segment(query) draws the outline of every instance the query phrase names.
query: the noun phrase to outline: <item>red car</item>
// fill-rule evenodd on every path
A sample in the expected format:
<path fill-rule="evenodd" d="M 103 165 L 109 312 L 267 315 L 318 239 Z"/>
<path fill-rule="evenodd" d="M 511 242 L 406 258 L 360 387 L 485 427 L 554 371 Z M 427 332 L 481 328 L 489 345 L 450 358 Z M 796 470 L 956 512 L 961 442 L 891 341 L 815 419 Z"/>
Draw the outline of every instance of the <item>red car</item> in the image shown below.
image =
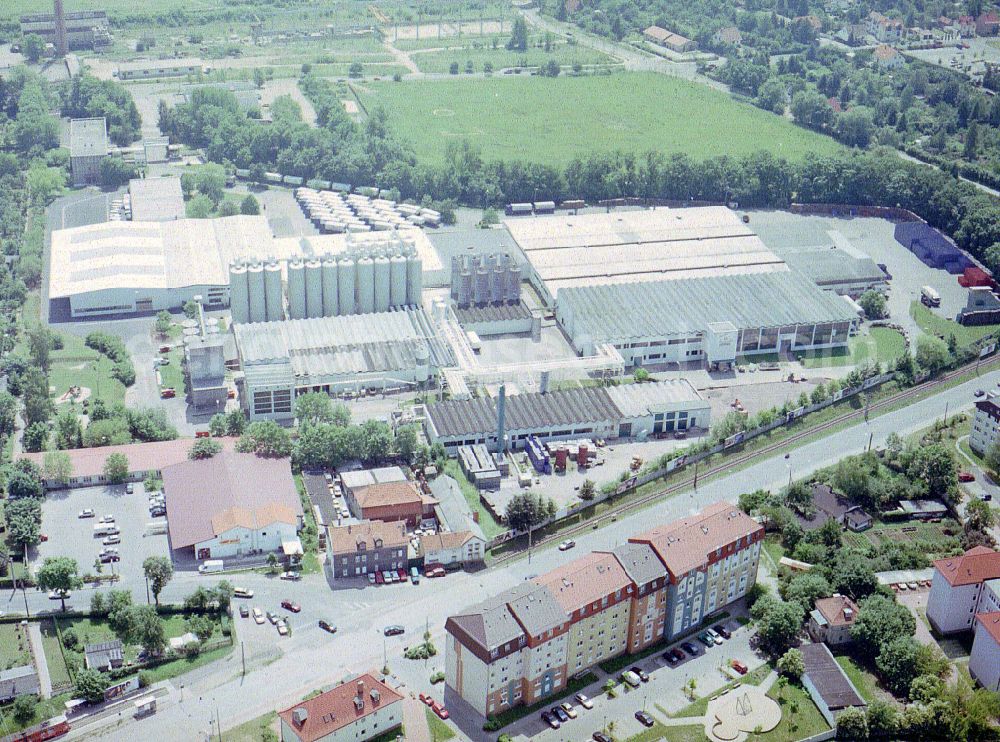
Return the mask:
<path fill-rule="evenodd" d="M 170 352 L 171 348 L 171 346 L 167 345 L 163 345 L 159 347 L 159 352 L 162 353 L 166 353 Z"/>
<path fill-rule="evenodd" d="M 408 572 L 404 569 L 397 569 L 397 573 L 399 580 L 404 582 L 408 581 L 409 577 Z"/>
<path fill-rule="evenodd" d="M 175 389 L 171 388 L 164 388 L 161 392 L 161 398 L 167 399 L 176 397 L 176 393 Z"/>
<path fill-rule="evenodd" d="M 382 573 L 383 572 L 376 572 L 375 575 L 376 584 L 384 584 L 384 579 Z"/>
<path fill-rule="evenodd" d="M 960 471 L 958 474 L 958 480 L 961 482 L 966 483 L 975 481 L 975 477 L 971 472 Z"/>
<path fill-rule="evenodd" d="M 746 665 L 740 661 L 733 659 L 730 666 L 740 674 L 743 675 L 747 673 L 748 669 Z"/>
<path fill-rule="evenodd" d="M 301 606 L 290 600 L 286 599 L 281 602 L 281 607 L 294 613 L 297 613 L 301 611 Z"/>
<path fill-rule="evenodd" d="M 430 708 L 442 719 L 448 719 L 450 715 L 447 709 L 436 701 L 431 701 Z"/>
<path fill-rule="evenodd" d="M 432 706 L 434 702 L 433 698 L 426 694 L 421 692 L 419 695 L 419 700 L 428 706 Z"/>
<path fill-rule="evenodd" d="M 425 575 L 430 578 L 443 577 L 447 574 L 444 568 L 439 566 L 426 571 Z"/>

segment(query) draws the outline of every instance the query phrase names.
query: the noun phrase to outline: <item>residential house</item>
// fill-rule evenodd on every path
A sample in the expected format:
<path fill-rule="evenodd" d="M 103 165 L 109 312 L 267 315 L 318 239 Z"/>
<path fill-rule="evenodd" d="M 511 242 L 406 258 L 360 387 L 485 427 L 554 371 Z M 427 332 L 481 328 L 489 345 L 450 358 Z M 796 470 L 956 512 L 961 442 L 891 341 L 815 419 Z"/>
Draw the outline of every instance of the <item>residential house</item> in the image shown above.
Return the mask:
<path fill-rule="evenodd" d="M 408 540 L 403 524 L 399 522 L 366 521 L 361 523 L 338 527 L 329 529 L 328 546 L 328 556 L 335 578 L 352 578 L 383 571 L 408 568 Z"/>
<path fill-rule="evenodd" d="M 739 47 L 742 42 L 742 33 L 736 26 L 730 26 L 717 30 L 712 37 L 712 43 L 717 46 L 730 46 Z"/>
<path fill-rule="evenodd" d="M 815 32 L 819 33 L 822 29 L 823 23 L 816 15 L 805 15 L 794 18 L 794 22 L 806 22 Z"/>
<path fill-rule="evenodd" d="M 420 537 L 420 546 L 423 553 L 425 567 L 432 566 L 463 566 L 482 563 L 485 551 L 485 541 L 482 537 L 468 531 L 438 533 L 433 535 L 425 535 Z"/>
<path fill-rule="evenodd" d="M 815 507 L 815 513 L 809 518 L 802 516 L 796 516 L 799 525 L 806 531 L 812 531 L 821 527 L 829 520 L 833 519 L 839 524 L 843 526 L 847 512 L 853 507 L 851 501 L 838 494 L 828 485 L 824 483 L 814 483 L 811 487 L 812 500 Z"/>
<path fill-rule="evenodd" d="M 121 640 L 116 639 L 111 641 L 89 644 L 84 647 L 85 661 L 86 668 L 102 671 L 102 672 L 121 667 L 124 661 L 123 644 Z"/>
<path fill-rule="evenodd" d="M 394 482 L 377 483 L 358 489 L 349 489 L 345 494 L 349 509 L 359 519 L 389 522 L 400 521 L 405 523 L 408 528 L 416 528 L 423 518 L 424 500 L 413 481 Z"/>
<path fill-rule="evenodd" d="M 868 31 L 866 24 L 847 24 L 834 34 L 835 39 L 845 44 L 852 46 L 860 46 L 866 43 L 866 39 Z"/>
<path fill-rule="evenodd" d="M 1000 692 L 1000 611 L 977 614 L 974 640 L 970 654 L 969 667 L 969 673 L 980 685 L 991 691 Z"/>
<path fill-rule="evenodd" d="M 697 43 L 687 38 L 675 33 L 654 25 L 647 28 L 642 32 L 646 39 L 677 53 L 683 53 L 693 51 L 697 49 Z"/>
<path fill-rule="evenodd" d="M 904 31 L 904 26 L 902 22 L 898 20 L 889 18 L 877 12 L 873 11 L 869 14 L 867 25 L 868 34 L 875 37 L 880 43 L 894 43 L 898 42 L 902 39 Z"/>
<path fill-rule="evenodd" d="M 858 606 L 850 597 L 838 594 L 831 597 L 818 599 L 815 604 L 814 610 L 810 612 L 808 627 L 809 635 L 817 642 L 823 642 L 831 646 L 836 646 L 851 642 L 853 638 L 851 632 L 858 616 Z"/>
<path fill-rule="evenodd" d="M 859 506 L 853 506 L 845 513 L 844 520 L 844 525 L 850 530 L 854 532 L 860 532 L 872 527 L 873 523 L 873 518 L 864 509 Z"/>
<path fill-rule="evenodd" d="M 942 635 L 973 630 L 976 613 L 990 609 L 990 596 L 996 594 L 986 582 L 1000 579 L 1000 553 L 985 546 L 978 546 L 957 557 L 948 557 L 933 561 L 934 573 L 931 589 L 928 598 L 926 615 L 932 626 Z M 986 602 L 981 604 L 985 595 Z"/>
<path fill-rule="evenodd" d="M 365 673 L 334 688 L 279 712 L 281 742 L 362 742 L 383 737 L 390 731 L 401 727 L 403 720 L 403 695 L 369 673 Z"/>
<path fill-rule="evenodd" d="M 975 26 L 976 36 L 996 36 L 1000 30 L 1000 15 L 995 11 L 992 10 L 981 13 L 976 19 Z"/>
<path fill-rule="evenodd" d="M 894 48 L 885 44 L 881 44 L 874 49 L 873 58 L 877 66 L 882 70 L 893 70 L 901 68 L 904 64 L 904 60 L 902 54 Z"/>
<path fill-rule="evenodd" d="M 983 455 L 1000 439 L 1000 407 L 992 395 L 986 399 L 976 401 L 974 418 L 972 424 L 969 441 L 970 448 L 978 454 Z"/>

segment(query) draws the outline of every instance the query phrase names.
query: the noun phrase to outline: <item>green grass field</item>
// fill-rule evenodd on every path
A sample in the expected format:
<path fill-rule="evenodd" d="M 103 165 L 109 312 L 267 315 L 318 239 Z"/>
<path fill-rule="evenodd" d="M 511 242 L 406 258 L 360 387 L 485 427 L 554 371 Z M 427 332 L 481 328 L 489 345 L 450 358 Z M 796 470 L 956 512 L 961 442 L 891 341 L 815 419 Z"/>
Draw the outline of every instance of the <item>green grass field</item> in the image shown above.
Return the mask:
<path fill-rule="evenodd" d="M 21 627 L 20 624 L 7 623 L 0 625 L 0 667 L 4 670 L 31 663 L 30 652 L 26 627 Z"/>
<path fill-rule="evenodd" d="M 49 617 L 40 621 L 40 628 L 42 635 L 42 644 L 52 684 L 54 689 L 68 689 L 73 683 L 62 651 L 61 646 L 55 627 L 54 620 Z"/>
<path fill-rule="evenodd" d="M 506 76 L 483 79 L 451 79 L 378 84 L 359 89 L 360 100 L 368 108 L 384 106 L 396 130 L 414 146 L 419 159 L 441 163 L 447 142 L 466 139 L 480 148 L 486 158 L 525 160 L 563 166 L 575 157 L 595 151 L 613 151 L 686 153 L 695 159 L 721 155 L 744 155 L 763 149 L 795 161 L 808 153 L 827 154 L 843 150 L 832 139 L 822 136 L 700 84 L 650 73 L 620 73 L 615 75 L 553 78 Z"/>
<path fill-rule="evenodd" d="M 432 742 L 446 742 L 451 739 L 453 739 L 456 735 L 452 728 L 428 708 L 425 712 Z"/>
<path fill-rule="evenodd" d="M 942 318 L 918 301 L 914 301 L 911 305 L 910 314 L 923 332 L 947 340 L 950 335 L 954 334 L 959 346 L 968 345 L 984 337 L 1000 330 L 1000 325 L 970 326 L 963 326 L 952 320 Z"/>
<path fill-rule="evenodd" d="M 881 327 L 873 327 L 867 335 L 860 335 L 851 339 L 847 349 L 811 351 L 796 355 L 804 367 L 809 368 L 836 367 L 848 365 L 857 365 L 867 361 L 878 361 L 884 365 L 893 362 L 901 356 L 905 350 L 905 339 L 899 332 L 893 329 Z"/>
<path fill-rule="evenodd" d="M 776 681 L 767 695 L 778 702 L 782 711 L 782 719 L 776 728 L 764 734 L 750 734 L 747 738 L 749 742 L 782 742 L 807 738 L 828 730 L 829 726 L 806 690 L 798 685 L 789 682 L 783 686 Z"/>
<path fill-rule="evenodd" d="M 125 386 L 111 377 L 114 362 L 85 345 L 83 338 L 69 333 L 60 333 L 64 348 L 52 352 L 50 356 L 50 366 L 49 381 L 56 401 L 74 385 L 89 388 L 91 392 L 91 399 L 100 397 L 110 404 L 124 400 Z"/>

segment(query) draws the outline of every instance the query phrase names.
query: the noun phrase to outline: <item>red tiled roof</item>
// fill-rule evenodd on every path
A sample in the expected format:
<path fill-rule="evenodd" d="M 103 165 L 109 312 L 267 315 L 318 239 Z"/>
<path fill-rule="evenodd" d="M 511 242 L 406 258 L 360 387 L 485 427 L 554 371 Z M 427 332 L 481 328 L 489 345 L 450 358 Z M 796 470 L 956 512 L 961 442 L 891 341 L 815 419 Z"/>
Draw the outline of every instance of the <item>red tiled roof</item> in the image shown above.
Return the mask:
<path fill-rule="evenodd" d="M 359 544 L 363 542 L 367 551 L 377 548 L 374 542 L 379 538 L 382 542 L 381 548 L 389 548 L 405 546 L 408 542 L 403 523 L 398 522 L 363 521 L 358 524 L 329 528 L 329 547 L 333 555 L 357 553 Z"/>
<path fill-rule="evenodd" d="M 130 472 L 140 471 L 161 470 L 167 466 L 188 461 L 188 453 L 195 439 L 181 438 L 175 440 L 67 450 L 64 452 L 70 457 L 73 478 L 102 476 L 107 457 L 114 453 L 123 453 L 128 460 Z M 234 438 L 213 438 L 222 445 L 224 451 L 231 451 L 236 443 Z M 44 465 L 44 453 L 28 453 L 23 455 L 41 467 Z"/>
<path fill-rule="evenodd" d="M 962 556 L 939 559 L 933 562 L 935 569 L 954 587 L 980 583 L 989 579 L 1000 578 L 1000 553 L 984 546 L 978 546 L 966 551 Z"/>
<path fill-rule="evenodd" d="M 816 609 L 827 621 L 832 626 L 840 626 L 853 625 L 857 618 L 858 612 L 858 606 L 848 596 L 834 596 L 817 600 L 815 604 Z M 852 611 L 850 617 L 845 614 L 845 609 Z"/>
<path fill-rule="evenodd" d="M 998 645 L 1000 645 L 1000 612 L 993 612 L 989 613 L 983 613 L 977 614 L 976 619 L 984 628 Z"/>
<path fill-rule="evenodd" d="M 408 481 L 394 482 L 379 483 L 365 487 L 353 495 L 361 509 L 377 507 L 403 505 L 422 504 L 421 497 L 414 484 Z"/>
<path fill-rule="evenodd" d="M 301 742 L 313 742 L 329 735 L 364 717 L 403 699 L 402 695 L 369 673 L 365 673 L 322 694 L 279 712 L 279 716 L 295 733 Z M 308 716 L 302 724 L 296 722 L 294 712 L 303 708 Z M 372 690 L 378 695 L 378 701 L 372 695 Z M 355 703 L 359 697 L 363 703 Z"/>
<path fill-rule="evenodd" d="M 626 588 L 631 585 L 631 580 L 616 557 L 611 552 L 592 552 L 538 578 L 536 582 L 547 587 L 565 612 L 569 614 Z"/>
<path fill-rule="evenodd" d="M 899 52 L 894 48 L 888 45 L 879 45 L 874 51 L 874 55 L 877 59 L 886 60 L 899 56 Z"/>

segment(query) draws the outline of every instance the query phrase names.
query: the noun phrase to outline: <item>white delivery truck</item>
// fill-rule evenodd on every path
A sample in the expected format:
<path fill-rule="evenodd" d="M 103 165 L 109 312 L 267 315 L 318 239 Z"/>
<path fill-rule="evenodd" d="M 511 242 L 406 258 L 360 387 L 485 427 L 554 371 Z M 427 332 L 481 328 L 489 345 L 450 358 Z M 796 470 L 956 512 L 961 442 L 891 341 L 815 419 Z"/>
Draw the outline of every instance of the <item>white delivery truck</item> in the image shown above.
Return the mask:
<path fill-rule="evenodd" d="M 939 307 L 941 303 L 941 299 L 939 294 L 933 287 L 926 285 L 921 288 L 921 299 L 922 303 L 929 307 Z"/>
<path fill-rule="evenodd" d="M 223 560 L 213 560 L 209 559 L 201 564 L 198 569 L 200 573 L 205 574 L 221 572 L 223 571 Z"/>

